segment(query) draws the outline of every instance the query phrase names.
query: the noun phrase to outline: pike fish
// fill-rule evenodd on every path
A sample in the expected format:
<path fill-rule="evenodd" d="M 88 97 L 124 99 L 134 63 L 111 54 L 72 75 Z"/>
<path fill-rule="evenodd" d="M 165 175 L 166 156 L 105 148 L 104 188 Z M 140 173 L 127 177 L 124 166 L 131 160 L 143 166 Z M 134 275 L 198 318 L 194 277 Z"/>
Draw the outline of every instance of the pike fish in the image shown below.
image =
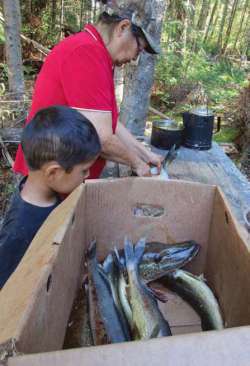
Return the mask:
<path fill-rule="evenodd" d="M 162 161 L 160 174 L 157 175 L 158 172 L 156 167 L 152 167 L 151 169 L 151 173 L 155 178 L 163 180 L 168 180 L 169 178 L 167 168 L 172 162 L 176 157 L 177 155 L 176 145 L 174 144 L 167 153 L 163 161 Z"/>
<path fill-rule="evenodd" d="M 150 242 L 145 245 L 146 251 L 143 255 L 141 262 L 139 265 L 139 272 L 142 279 L 147 283 L 153 281 L 162 277 L 168 272 L 173 270 L 177 268 L 181 268 L 189 262 L 196 256 L 200 249 L 200 245 L 194 241 L 190 240 L 174 244 L 167 244 L 156 242 Z M 119 250 L 120 259 L 123 264 L 125 262 L 124 255 L 124 250 Z M 159 252 L 154 252 L 154 250 Z"/>
<path fill-rule="evenodd" d="M 96 254 L 96 243 L 97 242 L 93 241 L 90 246 L 87 252 L 87 261 L 89 276 L 91 282 L 95 288 L 95 292 L 97 297 L 98 308 L 108 337 L 108 341 L 111 343 L 123 342 L 129 340 L 125 331 L 124 331 L 120 317 L 113 299 L 112 292 L 109 281 L 106 275 L 99 265 L 97 261 Z"/>
<path fill-rule="evenodd" d="M 130 331 L 129 320 L 126 316 L 126 311 L 125 313 L 121 302 L 123 294 L 125 294 L 126 288 L 126 284 L 125 280 L 123 276 L 123 272 L 118 262 L 112 254 L 109 254 L 103 263 L 102 267 L 108 278 L 110 285 L 112 294 L 119 316 L 123 329 L 127 339 L 130 340 L 131 338 Z"/>
<path fill-rule="evenodd" d="M 224 328 L 222 316 L 220 310 L 219 305 L 212 291 L 201 277 L 196 276 L 186 271 L 179 269 L 175 270 L 175 271 L 167 273 L 162 280 L 164 284 L 171 290 L 175 292 L 192 306 L 197 312 L 201 318 L 201 325 L 203 330 L 220 330 Z"/>
<path fill-rule="evenodd" d="M 149 288 L 141 280 L 139 274 L 138 267 L 143 255 L 145 247 L 145 239 L 141 239 L 134 247 L 132 242 L 125 238 L 125 257 L 128 276 L 129 291 L 129 295 L 132 312 L 133 328 L 133 332 L 136 339 L 148 339 L 163 336 L 168 336 L 172 334 L 168 323 L 160 311 L 156 300 Z"/>
<path fill-rule="evenodd" d="M 127 276 L 126 267 L 125 263 L 121 261 L 118 250 L 115 248 L 113 255 L 114 259 L 117 264 L 119 268 L 118 291 L 120 302 L 129 325 L 130 329 L 130 333 L 132 334 L 133 327 L 132 312 L 131 305 L 129 301 L 129 286 L 127 283 Z"/>

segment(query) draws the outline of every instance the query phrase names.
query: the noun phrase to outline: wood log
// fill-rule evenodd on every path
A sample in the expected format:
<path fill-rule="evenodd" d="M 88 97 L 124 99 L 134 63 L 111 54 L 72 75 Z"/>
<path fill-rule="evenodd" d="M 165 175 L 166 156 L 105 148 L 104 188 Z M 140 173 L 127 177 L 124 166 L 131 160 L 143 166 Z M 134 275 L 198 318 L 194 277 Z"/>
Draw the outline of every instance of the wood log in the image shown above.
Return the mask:
<path fill-rule="evenodd" d="M 3 128 L 1 129 L 0 130 L 0 136 L 1 136 L 3 141 L 6 142 L 8 142 L 19 143 L 21 139 L 21 136 L 23 128 Z"/>
<path fill-rule="evenodd" d="M 170 119 L 169 117 L 156 109 L 150 106 L 149 107 L 149 111 L 159 116 L 164 119 Z"/>
<path fill-rule="evenodd" d="M 27 37 L 22 34 L 20 34 L 21 39 L 22 39 L 26 42 L 33 45 L 33 46 L 45 56 L 47 56 L 49 54 L 50 50 L 47 48 L 43 46 L 37 42 Z"/>
<path fill-rule="evenodd" d="M 39 43 L 33 40 L 26 36 L 21 33 L 20 35 L 21 39 L 22 39 L 28 43 L 31 44 L 43 54 L 46 56 L 49 54 L 50 50 Z M 0 15 L 0 20 L 4 25 L 5 21 L 4 17 Z"/>

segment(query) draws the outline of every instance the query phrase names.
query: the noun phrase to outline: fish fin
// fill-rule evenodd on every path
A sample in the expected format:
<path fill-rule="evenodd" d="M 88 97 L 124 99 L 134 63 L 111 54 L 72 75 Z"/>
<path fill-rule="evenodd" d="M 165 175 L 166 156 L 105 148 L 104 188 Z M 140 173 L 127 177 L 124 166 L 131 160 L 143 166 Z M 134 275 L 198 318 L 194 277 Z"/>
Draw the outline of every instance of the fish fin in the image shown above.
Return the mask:
<path fill-rule="evenodd" d="M 148 287 L 148 288 L 150 292 L 154 297 L 155 298 L 160 301 L 164 303 L 166 303 L 168 300 L 168 298 L 166 294 L 163 290 L 157 289 L 150 287 Z"/>
<path fill-rule="evenodd" d="M 124 264 L 119 254 L 119 252 L 116 246 L 115 248 L 114 246 L 114 250 L 112 254 L 113 256 L 113 258 L 116 264 L 119 268 L 121 270 L 123 270 L 124 266 Z"/>
<path fill-rule="evenodd" d="M 112 271 L 113 263 L 113 257 L 111 253 L 105 258 L 105 260 L 103 262 L 102 266 L 104 270 L 106 273 L 110 273 Z"/>
<path fill-rule="evenodd" d="M 157 338 L 160 331 L 159 324 L 155 324 L 155 325 L 149 337 L 150 338 Z"/>
<path fill-rule="evenodd" d="M 164 159 L 163 164 L 162 164 L 165 169 L 166 169 L 167 166 L 171 164 L 171 163 L 176 157 L 178 152 L 177 151 L 175 143 L 170 149 L 167 154 L 165 158 Z"/>
<path fill-rule="evenodd" d="M 126 266 L 131 266 L 133 267 L 138 266 L 142 258 L 145 248 L 145 240 L 144 238 L 139 240 L 137 244 L 134 246 L 132 242 L 126 237 L 125 236 L 124 243 L 124 247 L 126 263 Z"/>
<path fill-rule="evenodd" d="M 137 243 L 134 248 L 135 256 L 135 257 L 139 259 L 138 260 L 139 262 L 142 258 L 143 254 L 145 250 L 146 243 L 146 239 L 145 238 L 141 238 Z"/>
<path fill-rule="evenodd" d="M 202 273 L 198 276 L 197 276 L 199 280 L 200 280 L 206 283 L 207 281 L 203 273 Z"/>
<path fill-rule="evenodd" d="M 90 259 L 94 259 L 92 258 L 96 257 L 97 242 L 95 238 L 94 240 L 91 241 L 86 251 L 86 256 Z"/>
<path fill-rule="evenodd" d="M 125 236 L 124 243 L 124 249 L 126 265 L 127 267 L 130 264 L 134 264 L 134 250 L 132 242 L 126 237 Z"/>

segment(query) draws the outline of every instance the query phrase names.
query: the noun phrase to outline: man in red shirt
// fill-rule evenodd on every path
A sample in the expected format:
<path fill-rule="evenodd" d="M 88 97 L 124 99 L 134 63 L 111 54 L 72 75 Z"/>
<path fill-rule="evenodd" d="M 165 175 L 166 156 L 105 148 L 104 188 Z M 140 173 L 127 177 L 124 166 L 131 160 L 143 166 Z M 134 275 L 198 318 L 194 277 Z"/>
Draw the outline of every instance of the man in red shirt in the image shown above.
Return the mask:
<path fill-rule="evenodd" d="M 113 0 L 112 5 L 107 5 L 106 12 L 102 13 L 96 26 L 88 25 L 84 28 L 84 31 L 68 37 L 55 46 L 46 59 L 36 81 L 34 91 L 30 113 L 27 119 L 27 123 L 32 119 L 38 110 L 54 105 L 63 105 L 75 108 L 93 123 L 101 140 L 102 150 L 101 156 L 90 170 L 90 178 L 98 178 L 101 173 L 107 159 L 129 165 L 138 176 L 145 176 L 150 175 L 150 165 L 156 165 L 160 171 L 161 157 L 149 151 L 140 143 L 131 134 L 118 120 L 118 115 L 113 78 L 114 66 L 120 66 L 137 58 L 140 52 L 144 50 L 151 53 L 157 53 L 158 49 L 150 36 L 141 25 L 136 16 L 136 9 L 133 4 L 121 10 Z M 21 147 L 19 145 L 13 170 L 24 175 L 28 175 L 28 170 Z"/>

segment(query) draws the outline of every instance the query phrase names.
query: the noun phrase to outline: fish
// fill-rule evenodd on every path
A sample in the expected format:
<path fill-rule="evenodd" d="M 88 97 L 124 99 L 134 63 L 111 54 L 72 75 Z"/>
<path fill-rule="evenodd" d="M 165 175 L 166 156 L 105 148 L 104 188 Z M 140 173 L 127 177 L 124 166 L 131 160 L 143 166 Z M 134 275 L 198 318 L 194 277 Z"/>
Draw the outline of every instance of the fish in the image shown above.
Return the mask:
<path fill-rule="evenodd" d="M 94 345 L 99 345 L 108 344 L 109 342 L 107 335 L 107 334 L 104 323 L 101 316 L 98 304 L 98 301 L 96 289 L 94 283 L 93 277 L 89 268 L 88 269 L 88 283 L 87 287 L 88 299 L 88 304 L 89 318 L 91 337 L 92 335 L 92 340 Z M 89 261 L 87 261 L 87 267 L 89 267 Z"/>
<path fill-rule="evenodd" d="M 163 316 L 158 307 L 157 301 L 150 290 L 140 278 L 138 267 L 143 255 L 146 243 L 144 239 L 140 239 L 134 247 L 132 242 L 125 238 L 124 245 L 126 266 L 128 275 L 129 292 L 129 296 L 132 312 L 133 328 L 133 332 L 135 339 L 144 339 L 142 340 L 163 336 L 171 336 L 171 331 L 168 322 Z"/>
<path fill-rule="evenodd" d="M 181 269 L 176 270 L 168 273 L 162 278 L 162 281 L 166 287 L 168 287 L 171 291 L 175 292 L 182 298 L 186 301 L 196 310 L 199 315 L 201 319 L 201 326 L 203 330 L 222 330 L 224 327 L 223 320 L 218 302 L 212 291 L 201 276 L 196 276 L 188 272 Z"/>
<path fill-rule="evenodd" d="M 166 244 L 158 242 L 152 242 L 146 243 L 145 248 L 145 252 L 139 265 L 139 271 L 140 275 L 144 282 L 148 283 L 164 276 L 167 272 L 177 268 L 181 268 L 191 261 L 198 253 L 200 249 L 200 245 L 193 240 L 185 241 L 174 244 Z M 120 262 L 124 264 L 125 262 L 124 253 L 124 249 L 119 250 Z M 153 250 L 159 251 L 154 253 Z"/>
<path fill-rule="evenodd" d="M 113 343 L 124 342 L 129 340 L 126 335 L 126 333 L 123 328 L 116 306 L 113 299 L 111 287 L 108 279 L 104 271 L 100 267 L 96 257 L 96 241 L 92 241 L 88 249 L 86 254 L 89 278 L 90 281 L 95 289 L 95 293 L 97 297 L 97 303 L 101 318 L 105 328 L 109 343 Z"/>
<path fill-rule="evenodd" d="M 113 255 L 119 269 L 118 289 L 119 299 L 130 328 L 130 334 L 132 334 L 133 328 L 132 310 L 131 307 L 129 300 L 129 286 L 127 282 L 126 267 L 125 263 L 121 261 L 117 248 L 115 248 L 114 253 Z"/>
<path fill-rule="evenodd" d="M 161 170 L 159 175 L 158 173 L 158 169 L 154 166 L 150 168 L 151 173 L 155 178 L 163 180 L 168 180 L 169 178 L 169 177 L 167 169 L 168 167 L 177 156 L 177 151 L 175 143 L 169 150 L 163 160 L 161 164 Z"/>
<path fill-rule="evenodd" d="M 124 286 L 124 288 L 126 287 L 126 283 L 122 283 L 123 279 L 124 281 L 126 280 L 122 278 L 123 276 L 122 269 L 114 256 L 115 255 L 109 254 L 106 258 L 101 267 L 104 271 L 106 274 L 110 284 L 112 294 L 119 316 L 123 329 L 127 339 L 131 341 L 131 338 L 129 322 L 124 311 L 121 301 L 120 295 L 122 296 L 121 292 L 120 292 L 119 288 Z"/>

